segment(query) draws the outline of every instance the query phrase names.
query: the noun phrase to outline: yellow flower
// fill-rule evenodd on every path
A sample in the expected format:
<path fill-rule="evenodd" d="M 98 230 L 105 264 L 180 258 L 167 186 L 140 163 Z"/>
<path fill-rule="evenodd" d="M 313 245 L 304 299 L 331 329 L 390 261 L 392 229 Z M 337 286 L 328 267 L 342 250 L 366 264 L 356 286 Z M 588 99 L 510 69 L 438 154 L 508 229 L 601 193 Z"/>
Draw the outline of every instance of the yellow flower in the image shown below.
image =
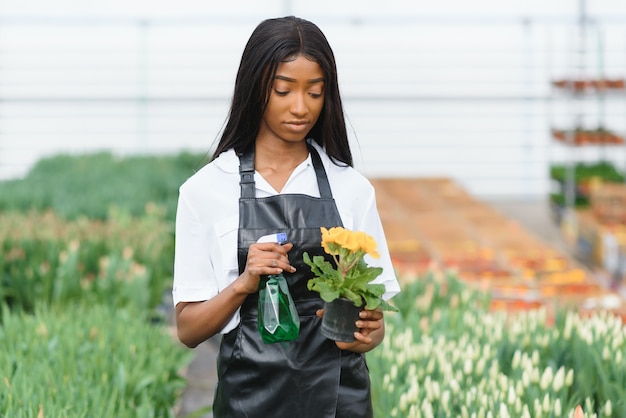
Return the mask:
<path fill-rule="evenodd" d="M 326 229 L 325 227 L 321 227 L 322 239 L 322 247 L 324 248 L 325 252 L 332 255 L 336 255 L 338 250 L 334 244 L 336 244 L 337 234 L 336 228 L 330 228 L 330 230 Z"/>
<path fill-rule="evenodd" d="M 371 236 L 364 234 L 366 233 L 361 232 L 362 238 L 360 245 L 361 250 L 368 254 L 374 258 L 379 258 L 379 254 L 377 251 L 377 244 L 375 240 Z"/>
<path fill-rule="evenodd" d="M 311 258 L 307 252 L 303 253 L 303 260 L 311 269 L 313 276 L 307 283 L 308 290 L 318 291 L 325 302 L 330 302 L 340 297 L 351 300 L 355 306 L 366 306 L 368 310 L 379 307 L 384 310 L 398 311 L 395 307 L 387 303 L 382 297 L 385 292 L 385 284 L 377 283 L 372 283 L 382 272 L 383 268 L 368 266 L 364 259 L 366 254 L 378 259 L 377 244 L 374 238 L 361 231 L 353 231 L 340 227 L 333 227 L 329 228 L 321 227 L 321 245 L 324 251 L 332 257 L 334 265 L 323 256 L 318 255 Z"/>
<path fill-rule="evenodd" d="M 340 236 L 341 236 L 342 241 L 337 243 L 342 247 L 353 253 L 357 252 L 360 248 L 360 238 L 358 234 L 344 229 Z"/>
<path fill-rule="evenodd" d="M 321 227 L 322 239 L 322 246 L 327 254 L 338 255 L 341 248 L 349 251 L 354 254 L 360 251 L 366 253 L 375 258 L 380 257 L 376 250 L 377 244 L 374 238 L 361 231 L 351 231 L 342 227 L 333 227 L 329 229 Z"/>

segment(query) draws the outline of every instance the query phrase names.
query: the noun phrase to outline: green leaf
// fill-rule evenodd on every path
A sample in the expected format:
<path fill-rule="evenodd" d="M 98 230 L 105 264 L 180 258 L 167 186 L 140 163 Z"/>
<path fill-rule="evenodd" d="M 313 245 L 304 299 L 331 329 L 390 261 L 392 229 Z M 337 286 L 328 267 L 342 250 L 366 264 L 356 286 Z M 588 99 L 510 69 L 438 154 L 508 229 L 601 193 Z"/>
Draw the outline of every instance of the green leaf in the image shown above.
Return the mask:
<path fill-rule="evenodd" d="M 355 306 L 362 306 L 363 302 L 363 301 L 362 297 L 358 294 L 347 288 L 343 288 L 341 292 L 342 295 L 353 302 Z"/>
<path fill-rule="evenodd" d="M 380 267 L 369 267 L 361 258 L 342 280 L 341 274 L 332 263 L 328 262 L 324 256 L 314 256 L 312 259 L 306 251 L 303 255 L 303 262 L 311 267 L 311 271 L 315 277 L 307 281 L 307 289 L 321 293 L 320 297 L 326 302 L 330 302 L 342 296 L 350 300 L 357 306 L 361 306 L 365 303 L 369 310 L 380 306 L 386 310 L 398 311 L 396 308 L 382 301 L 381 296 L 387 291 L 383 284 L 371 284 L 384 270 Z"/>
<path fill-rule="evenodd" d="M 318 282 L 316 290 L 319 291 L 321 297 L 325 302 L 330 302 L 340 297 L 340 293 L 337 287 L 325 282 Z"/>

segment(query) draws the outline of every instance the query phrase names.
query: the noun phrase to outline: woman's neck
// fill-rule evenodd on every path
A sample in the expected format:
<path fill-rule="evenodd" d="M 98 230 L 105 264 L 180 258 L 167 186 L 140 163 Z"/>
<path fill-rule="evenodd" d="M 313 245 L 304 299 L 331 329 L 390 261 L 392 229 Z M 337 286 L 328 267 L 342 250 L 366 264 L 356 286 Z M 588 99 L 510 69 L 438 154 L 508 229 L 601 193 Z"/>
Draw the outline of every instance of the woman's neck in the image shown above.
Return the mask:
<path fill-rule="evenodd" d="M 268 144 L 261 142 L 257 142 L 255 149 L 255 169 L 276 191 L 280 192 L 288 180 L 295 168 L 308 158 L 309 153 L 307 145 L 305 141 L 283 144 L 278 145 L 274 144 Z"/>

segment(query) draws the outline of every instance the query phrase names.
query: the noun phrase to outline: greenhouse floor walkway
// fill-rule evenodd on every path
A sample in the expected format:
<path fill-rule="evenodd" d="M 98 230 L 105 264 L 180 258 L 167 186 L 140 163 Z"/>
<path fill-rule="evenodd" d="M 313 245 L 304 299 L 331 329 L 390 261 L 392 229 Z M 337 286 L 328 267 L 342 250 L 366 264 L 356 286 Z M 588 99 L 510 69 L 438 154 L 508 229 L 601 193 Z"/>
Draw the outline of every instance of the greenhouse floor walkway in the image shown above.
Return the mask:
<path fill-rule="evenodd" d="M 420 215 L 415 212 L 424 210 L 424 206 L 435 204 L 430 197 L 422 196 L 422 200 L 417 194 L 417 188 L 412 180 L 399 180 L 373 180 L 377 193 L 379 205 L 389 244 L 393 256 L 394 248 L 406 248 L 407 237 L 411 242 L 410 232 L 418 230 L 411 223 Z M 524 230 L 547 245 L 559 251 L 567 252 L 567 248 L 559 228 L 554 222 L 547 199 L 532 199 L 515 199 L 481 200 L 488 207 L 517 224 Z M 185 417 L 211 404 L 216 382 L 216 367 L 215 360 L 219 343 L 216 337 L 195 348 L 196 357 L 186 371 L 188 386 L 184 392 L 177 413 L 177 417 Z M 456 189 L 451 188 L 446 199 L 458 202 L 459 196 L 454 194 Z M 391 219 L 401 222 L 403 227 L 397 228 L 387 222 Z M 208 412 L 201 415 L 193 415 L 197 418 L 208 418 L 213 416 Z M 415 237 L 415 241 L 422 240 L 423 236 Z M 467 206 L 472 206 L 475 202 L 469 202 Z"/>

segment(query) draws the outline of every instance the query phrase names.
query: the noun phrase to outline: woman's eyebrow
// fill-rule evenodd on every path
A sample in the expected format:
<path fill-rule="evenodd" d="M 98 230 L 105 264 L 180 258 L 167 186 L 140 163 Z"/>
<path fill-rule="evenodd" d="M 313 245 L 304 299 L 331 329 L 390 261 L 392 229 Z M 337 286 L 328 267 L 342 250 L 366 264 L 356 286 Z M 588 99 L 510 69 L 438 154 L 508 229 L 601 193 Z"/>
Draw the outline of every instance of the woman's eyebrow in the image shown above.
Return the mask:
<path fill-rule="evenodd" d="M 280 75 L 275 75 L 274 79 L 284 80 L 283 81 L 295 83 L 297 80 L 292 78 Z M 326 80 L 322 77 L 318 78 L 309 80 L 306 81 L 307 84 L 314 84 L 322 82 Z"/>

